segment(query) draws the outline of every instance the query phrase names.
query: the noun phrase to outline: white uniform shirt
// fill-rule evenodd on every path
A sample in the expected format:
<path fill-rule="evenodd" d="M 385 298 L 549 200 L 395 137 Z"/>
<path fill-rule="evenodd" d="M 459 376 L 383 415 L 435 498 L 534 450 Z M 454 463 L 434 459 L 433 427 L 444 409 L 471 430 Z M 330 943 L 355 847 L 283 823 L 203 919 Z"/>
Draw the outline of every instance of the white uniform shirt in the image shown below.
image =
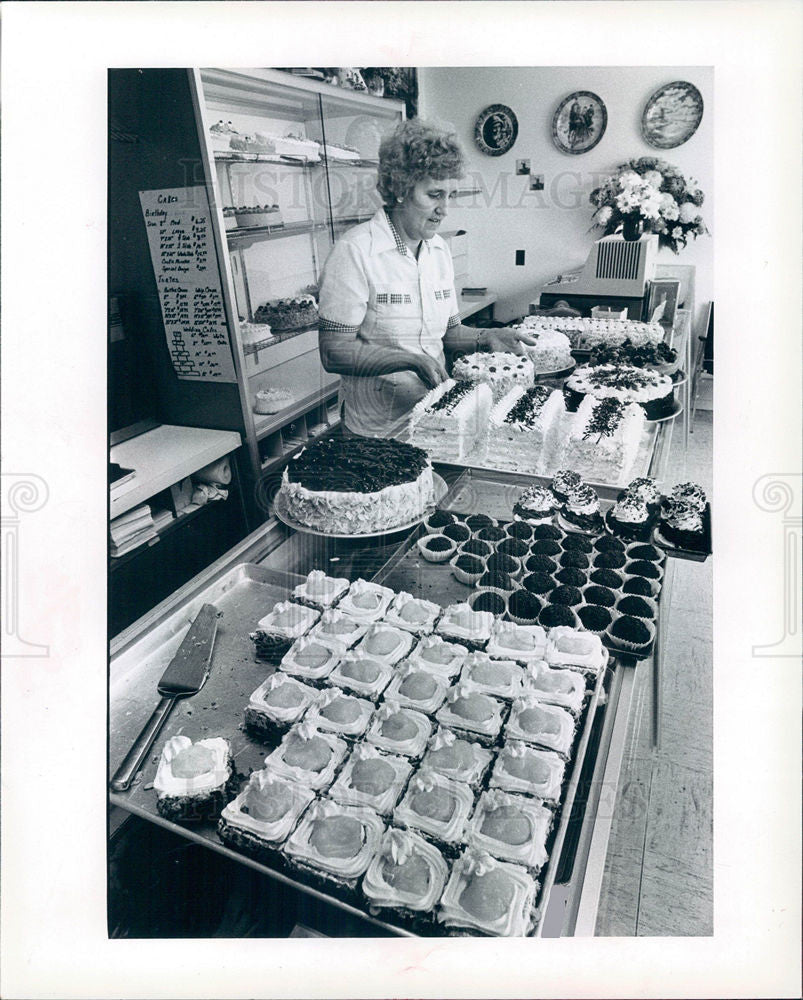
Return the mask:
<path fill-rule="evenodd" d="M 460 323 L 455 292 L 452 260 L 447 245 L 439 235 L 422 242 L 417 260 L 402 240 L 383 208 L 370 220 L 351 229 L 335 244 L 325 264 L 320 288 L 319 305 L 321 329 L 353 337 L 370 344 L 399 348 L 418 354 L 425 353 L 443 364 L 444 358 L 442 341 L 447 329 Z M 413 371 L 404 371 L 378 376 L 342 376 L 341 399 L 345 404 L 345 426 L 354 433 L 376 437 L 391 437 L 403 430 L 413 406 L 429 390 Z"/>

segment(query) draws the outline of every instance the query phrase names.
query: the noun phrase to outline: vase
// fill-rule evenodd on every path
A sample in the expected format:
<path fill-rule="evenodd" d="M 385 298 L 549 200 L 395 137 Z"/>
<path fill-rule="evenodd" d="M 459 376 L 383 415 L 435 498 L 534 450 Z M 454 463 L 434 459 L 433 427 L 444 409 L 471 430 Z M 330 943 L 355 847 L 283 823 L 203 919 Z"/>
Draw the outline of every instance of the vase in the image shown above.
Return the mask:
<path fill-rule="evenodd" d="M 634 214 L 623 216 L 622 233 L 623 239 L 630 242 L 639 240 L 644 231 L 644 220 L 640 215 Z"/>

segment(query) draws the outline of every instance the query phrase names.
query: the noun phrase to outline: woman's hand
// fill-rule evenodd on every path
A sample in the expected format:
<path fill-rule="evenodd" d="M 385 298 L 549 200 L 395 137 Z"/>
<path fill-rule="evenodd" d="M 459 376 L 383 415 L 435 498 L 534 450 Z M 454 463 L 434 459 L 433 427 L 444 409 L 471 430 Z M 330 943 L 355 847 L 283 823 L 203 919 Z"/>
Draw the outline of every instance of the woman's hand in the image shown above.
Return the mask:
<path fill-rule="evenodd" d="M 443 365 L 427 354 L 415 355 L 415 364 L 413 369 L 423 383 L 426 385 L 428 389 L 432 389 L 448 378 L 447 371 Z"/>
<path fill-rule="evenodd" d="M 525 352 L 525 345 L 533 345 L 537 342 L 534 337 L 522 331 L 511 328 L 489 328 L 484 331 L 484 343 L 490 352 L 511 352 L 522 356 Z"/>

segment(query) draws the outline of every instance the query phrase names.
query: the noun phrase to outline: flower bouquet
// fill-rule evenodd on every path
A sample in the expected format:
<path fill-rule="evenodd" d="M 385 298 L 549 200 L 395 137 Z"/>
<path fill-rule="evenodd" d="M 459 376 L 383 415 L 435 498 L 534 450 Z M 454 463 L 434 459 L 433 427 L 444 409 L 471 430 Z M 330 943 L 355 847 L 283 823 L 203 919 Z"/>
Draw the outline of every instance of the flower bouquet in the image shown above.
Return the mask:
<path fill-rule="evenodd" d="M 660 246 L 668 246 L 675 254 L 692 239 L 708 233 L 699 208 L 704 200 L 704 195 L 694 179 L 687 180 L 672 164 L 654 157 L 641 157 L 620 165 L 612 175 L 590 193 L 589 200 L 595 207 L 593 228 L 601 228 L 606 236 L 621 230 L 626 239 L 636 239 L 644 231 L 658 234 Z"/>

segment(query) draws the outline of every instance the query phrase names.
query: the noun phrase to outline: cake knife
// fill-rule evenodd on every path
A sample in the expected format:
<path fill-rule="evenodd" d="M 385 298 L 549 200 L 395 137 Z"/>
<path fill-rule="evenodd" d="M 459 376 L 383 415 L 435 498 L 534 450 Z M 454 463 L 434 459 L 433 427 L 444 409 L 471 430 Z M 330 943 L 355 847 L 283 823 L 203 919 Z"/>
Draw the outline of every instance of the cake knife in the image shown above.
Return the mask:
<path fill-rule="evenodd" d="M 210 672 L 212 651 L 217 630 L 219 612 L 215 605 L 207 603 L 203 605 L 162 676 L 157 686 L 161 700 L 111 780 L 111 788 L 115 791 L 127 791 L 177 699 L 195 694 L 202 688 Z"/>

